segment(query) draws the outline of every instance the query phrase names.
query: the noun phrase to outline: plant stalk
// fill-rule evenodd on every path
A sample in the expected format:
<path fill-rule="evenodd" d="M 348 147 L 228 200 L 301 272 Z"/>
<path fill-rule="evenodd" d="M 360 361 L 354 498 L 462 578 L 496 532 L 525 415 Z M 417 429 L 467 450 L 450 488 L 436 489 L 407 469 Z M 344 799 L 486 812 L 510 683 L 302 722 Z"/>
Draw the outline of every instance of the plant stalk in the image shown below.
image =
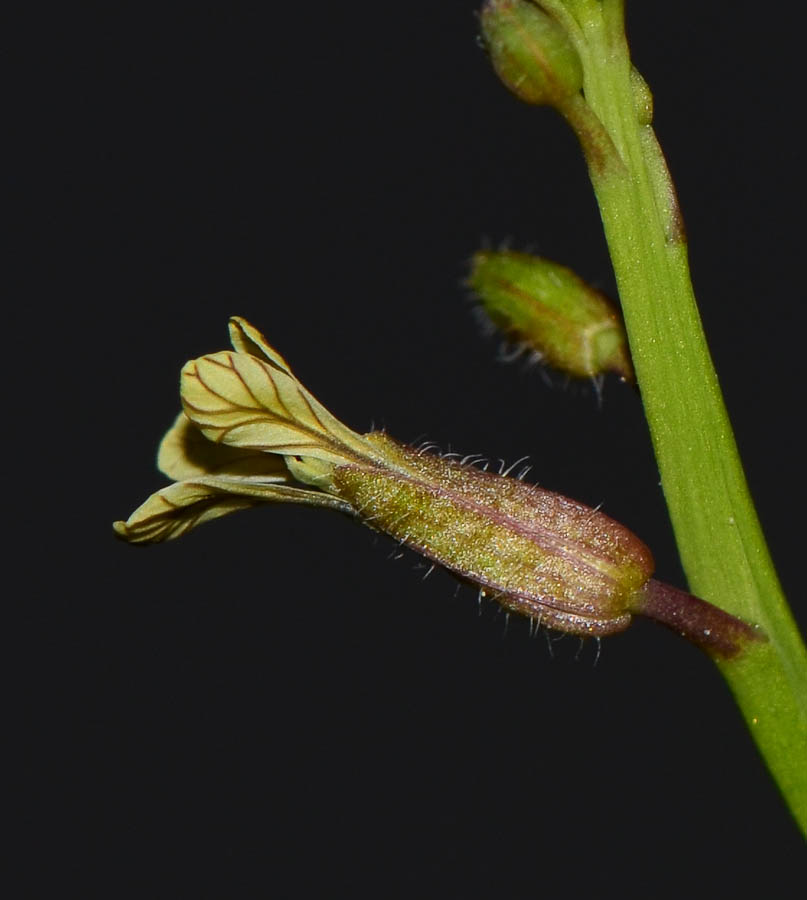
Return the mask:
<path fill-rule="evenodd" d="M 802 831 L 807 835 L 807 654 L 779 584 L 750 495 L 697 308 L 689 272 L 685 231 L 666 164 L 651 127 L 638 110 L 635 94 L 637 74 L 633 72 L 625 36 L 622 0 L 541 0 L 542 7 L 566 27 L 584 63 L 584 99 L 578 95 L 560 110 L 581 139 L 600 210 L 618 287 L 635 369 L 682 564 L 693 593 L 732 614 L 762 627 L 770 641 L 752 643 L 736 658 L 716 660 L 737 701 L 759 749 Z"/>

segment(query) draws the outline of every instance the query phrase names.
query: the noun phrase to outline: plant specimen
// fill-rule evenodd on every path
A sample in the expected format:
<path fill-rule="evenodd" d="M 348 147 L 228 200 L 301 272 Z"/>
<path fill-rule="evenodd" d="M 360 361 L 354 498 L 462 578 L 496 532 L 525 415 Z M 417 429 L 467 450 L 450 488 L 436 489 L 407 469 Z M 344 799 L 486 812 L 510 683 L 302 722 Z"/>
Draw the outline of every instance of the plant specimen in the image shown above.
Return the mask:
<path fill-rule="evenodd" d="M 495 71 L 510 90 L 526 103 L 552 106 L 566 119 L 580 141 L 597 199 L 614 268 L 630 354 L 628 360 L 607 306 L 589 305 L 593 318 L 568 316 L 572 329 L 539 327 L 539 353 L 574 374 L 595 375 L 610 369 L 637 380 L 683 565 L 694 597 L 653 581 L 650 553 L 632 534 L 597 511 L 512 479 L 406 448 L 379 432 L 359 436 L 337 421 L 295 379 L 284 360 L 251 326 L 236 318 L 231 326 L 234 349 L 193 360 L 183 371 L 183 413 L 161 444 L 160 468 L 178 483 L 157 493 L 116 529 L 127 540 L 148 541 L 176 536 L 201 521 L 268 500 L 325 505 L 357 516 L 468 580 L 512 610 L 571 633 L 599 635 L 622 629 L 636 611 L 662 619 L 704 647 L 719 665 L 784 796 L 803 831 L 807 825 L 807 654 L 783 597 L 752 504 L 695 303 L 688 267 L 686 232 L 666 165 L 652 128 L 652 95 L 631 61 L 625 36 L 623 0 L 488 0 L 481 13 L 482 31 Z M 518 307 L 496 307 L 495 320 L 524 339 L 531 336 Z M 554 269 L 555 283 L 564 298 L 590 298 L 575 278 Z M 510 257 L 511 268 L 530 261 Z M 498 282 L 515 286 L 520 275 Z M 593 348 L 605 346 L 599 363 Z"/>

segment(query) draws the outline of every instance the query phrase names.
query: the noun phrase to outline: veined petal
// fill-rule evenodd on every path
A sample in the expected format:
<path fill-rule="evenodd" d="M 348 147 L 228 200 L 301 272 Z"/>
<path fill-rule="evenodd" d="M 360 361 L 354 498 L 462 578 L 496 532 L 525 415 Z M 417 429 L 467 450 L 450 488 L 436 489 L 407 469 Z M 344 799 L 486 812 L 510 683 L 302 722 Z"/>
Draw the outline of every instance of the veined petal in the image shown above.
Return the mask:
<path fill-rule="evenodd" d="M 281 484 L 244 478 L 203 476 L 168 486 L 150 496 L 127 520 L 112 523 L 117 536 L 131 543 L 155 543 L 179 537 L 198 525 L 235 511 L 267 502 L 290 502 L 329 507 L 349 514 L 353 511 L 346 502 L 326 494 Z"/>
<path fill-rule="evenodd" d="M 365 459 L 378 460 L 376 447 L 345 426 L 323 407 L 296 379 L 281 356 L 275 353 L 258 332 L 239 319 L 232 326 L 234 345 L 261 354 L 261 358 L 242 352 L 225 351 L 201 357 L 186 364 L 181 375 L 181 395 L 186 416 L 211 440 L 247 449 L 311 458 L 337 464 Z"/>
<path fill-rule="evenodd" d="M 237 352 L 252 356 L 273 363 L 290 375 L 291 371 L 285 360 L 266 340 L 262 333 L 242 317 L 232 316 L 228 324 L 231 342 L 233 347 Z"/>
<path fill-rule="evenodd" d="M 173 480 L 181 481 L 204 475 L 221 475 L 258 477 L 262 480 L 288 480 L 288 472 L 282 457 L 212 442 L 181 412 L 162 440 L 158 451 L 157 464 L 160 471 Z"/>

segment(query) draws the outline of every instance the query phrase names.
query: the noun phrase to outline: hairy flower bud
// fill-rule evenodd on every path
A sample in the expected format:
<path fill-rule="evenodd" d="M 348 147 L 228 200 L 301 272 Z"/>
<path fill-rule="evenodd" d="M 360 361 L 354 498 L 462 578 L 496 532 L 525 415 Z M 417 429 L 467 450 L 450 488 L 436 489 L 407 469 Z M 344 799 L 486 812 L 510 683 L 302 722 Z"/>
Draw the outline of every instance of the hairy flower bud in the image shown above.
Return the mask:
<path fill-rule="evenodd" d="M 158 466 L 176 482 L 150 496 L 126 521 L 113 523 L 118 536 L 133 543 L 152 543 L 178 537 L 199 524 L 241 508 L 267 502 L 296 502 L 337 509 L 388 535 L 439 564 L 509 609 L 556 629 L 578 635 L 602 635 L 626 629 L 635 611 L 653 615 L 720 656 L 734 655 L 754 633 L 752 628 L 710 605 L 652 580 L 653 560 L 648 548 L 631 532 L 602 513 L 547 490 L 400 444 L 381 432 L 357 435 L 338 420 L 299 383 L 283 358 L 245 321 L 234 317 L 229 325 L 234 350 L 209 354 L 186 364 L 181 373 L 182 412 L 165 436 L 158 455 Z"/>
<path fill-rule="evenodd" d="M 587 284 L 567 267 L 527 253 L 508 251 L 479 251 L 473 257 L 468 284 L 479 299 L 490 320 L 508 336 L 537 353 L 549 365 L 573 376 L 592 377 L 613 371 L 625 380 L 633 381 L 633 371 L 623 323 L 619 310 L 607 297 Z"/>
<path fill-rule="evenodd" d="M 555 20 L 529 0 L 488 0 L 481 10 L 480 19 L 483 37 L 496 73 L 508 89 L 525 102 L 536 105 L 562 105 L 563 101 L 581 90 L 583 82 L 583 71 L 580 59 L 566 32 Z"/>

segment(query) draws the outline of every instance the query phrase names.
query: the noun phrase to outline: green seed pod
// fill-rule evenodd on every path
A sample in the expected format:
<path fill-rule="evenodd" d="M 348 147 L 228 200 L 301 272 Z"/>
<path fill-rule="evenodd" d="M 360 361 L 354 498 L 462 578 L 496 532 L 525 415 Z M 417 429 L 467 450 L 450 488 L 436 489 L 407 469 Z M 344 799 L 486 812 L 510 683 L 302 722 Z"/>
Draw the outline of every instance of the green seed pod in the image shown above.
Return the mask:
<path fill-rule="evenodd" d="M 583 84 L 583 70 L 579 56 L 563 28 L 545 12 L 527 0 L 489 0 L 481 10 L 480 19 L 483 37 L 496 73 L 508 89 L 525 102 L 536 105 L 562 105 L 567 98 L 580 92 Z"/>
<path fill-rule="evenodd" d="M 634 379 L 624 326 L 618 309 L 605 295 L 588 285 L 567 267 L 526 253 L 510 251 L 479 251 L 474 255 L 468 282 L 491 321 L 509 337 L 535 351 L 550 366 L 576 377 L 594 377 L 607 372 L 614 372 L 627 382 Z"/>

